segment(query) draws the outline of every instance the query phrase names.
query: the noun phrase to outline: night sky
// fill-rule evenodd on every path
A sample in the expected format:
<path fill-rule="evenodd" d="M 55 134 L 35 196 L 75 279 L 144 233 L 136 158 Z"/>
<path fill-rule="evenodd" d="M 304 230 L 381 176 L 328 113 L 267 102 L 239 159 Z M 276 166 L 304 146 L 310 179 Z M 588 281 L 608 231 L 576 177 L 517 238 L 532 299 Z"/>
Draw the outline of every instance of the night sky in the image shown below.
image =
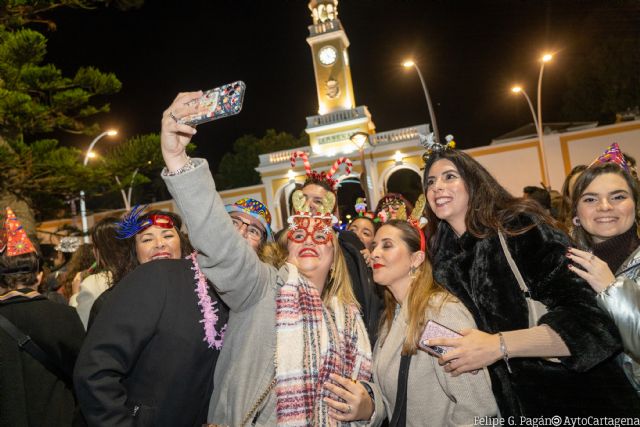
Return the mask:
<path fill-rule="evenodd" d="M 429 122 L 426 104 L 417 73 L 399 66 L 405 57 L 413 56 L 422 69 L 435 107 L 441 134 L 453 133 L 461 149 L 490 143 L 491 139 L 532 121 L 525 99 L 509 92 L 514 81 L 522 84 L 534 101 L 539 67 L 538 58 L 546 49 L 557 53 L 553 62 L 546 66 L 543 89 L 543 121 L 562 121 L 562 93 L 566 83 L 566 73 L 580 55 L 585 55 L 604 30 L 635 38 L 640 32 L 640 2 L 616 0 L 601 1 L 463 0 L 341 0 L 338 5 L 339 17 L 350 41 L 349 56 L 357 105 L 368 105 L 378 132 Z M 230 0 L 148 1 L 141 9 L 123 12 L 110 7 L 87 11 L 66 9 L 55 12 L 58 31 L 46 33 L 49 39 L 49 60 L 71 76 L 79 66 L 95 66 L 104 71 L 114 72 L 123 84 L 122 92 L 109 98 L 112 112 L 97 119 L 103 128 L 118 127 L 122 138 L 159 131 L 161 114 L 179 91 L 206 89 L 240 79 L 248 85 L 242 114 L 201 126 L 195 140 L 199 154 L 208 158 L 214 170 L 223 153 L 243 134 L 263 135 L 269 127 L 297 135 L 305 128 L 305 117 L 317 114 L 317 102 L 310 49 L 306 41 L 311 18 L 307 0 Z M 86 148 L 90 138 L 65 140 Z"/>

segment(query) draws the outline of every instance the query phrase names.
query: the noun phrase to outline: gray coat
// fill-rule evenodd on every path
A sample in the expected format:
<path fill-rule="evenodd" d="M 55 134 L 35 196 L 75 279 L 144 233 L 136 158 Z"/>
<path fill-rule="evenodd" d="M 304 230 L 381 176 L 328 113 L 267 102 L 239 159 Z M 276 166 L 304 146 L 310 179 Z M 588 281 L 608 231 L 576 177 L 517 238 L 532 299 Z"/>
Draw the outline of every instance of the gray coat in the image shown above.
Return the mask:
<path fill-rule="evenodd" d="M 286 283 L 289 273 L 288 266 L 278 270 L 260 261 L 255 253 L 244 240 L 239 238 L 217 191 L 206 160 L 194 159 L 196 166 L 194 170 L 175 176 L 162 176 L 184 218 L 191 242 L 200 252 L 198 259 L 201 269 L 216 287 L 220 296 L 229 307 L 230 316 L 222 350 L 214 373 L 214 391 L 209 408 L 208 422 L 239 427 L 250 412 L 249 423 L 255 418 L 258 426 L 276 425 L 275 394 L 272 389 L 263 403 L 257 403 L 268 388 L 275 374 L 274 355 L 276 348 L 275 313 L 275 298 L 278 288 Z M 256 418 L 254 408 L 258 414 Z"/>

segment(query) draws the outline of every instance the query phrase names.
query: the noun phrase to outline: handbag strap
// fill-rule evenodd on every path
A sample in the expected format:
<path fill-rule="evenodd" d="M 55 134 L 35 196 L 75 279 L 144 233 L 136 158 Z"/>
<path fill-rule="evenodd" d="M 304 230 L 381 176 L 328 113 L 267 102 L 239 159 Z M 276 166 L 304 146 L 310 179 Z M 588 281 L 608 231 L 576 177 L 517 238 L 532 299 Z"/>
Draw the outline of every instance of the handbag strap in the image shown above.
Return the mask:
<path fill-rule="evenodd" d="M 524 293 L 528 296 L 530 296 L 529 290 L 515 262 L 512 257 L 507 245 L 506 240 L 502 232 L 498 230 L 498 234 L 503 252 L 514 275 L 523 293 Z"/>
<path fill-rule="evenodd" d="M 407 396 L 407 390 L 409 369 L 412 355 L 402 355 L 401 358 L 398 376 L 398 383 L 395 404 L 392 418 L 389 424 L 389 427 L 406 427 Z"/>
<path fill-rule="evenodd" d="M 70 385 L 70 379 L 64 373 L 38 345 L 32 340 L 30 336 L 25 334 L 8 319 L 4 316 L 0 314 L 0 327 L 12 337 L 17 343 L 19 349 L 27 352 L 48 370 L 61 380 Z"/>

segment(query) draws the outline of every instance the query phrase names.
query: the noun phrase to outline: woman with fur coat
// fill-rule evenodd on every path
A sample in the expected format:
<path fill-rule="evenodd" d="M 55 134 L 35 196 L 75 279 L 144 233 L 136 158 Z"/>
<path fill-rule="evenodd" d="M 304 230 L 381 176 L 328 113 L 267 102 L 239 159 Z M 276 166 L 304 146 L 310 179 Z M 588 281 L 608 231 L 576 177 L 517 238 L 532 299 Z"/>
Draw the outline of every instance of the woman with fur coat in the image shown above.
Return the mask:
<path fill-rule="evenodd" d="M 424 183 L 428 206 L 427 210 L 429 245 L 433 258 L 434 278 L 461 301 L 472 314 L 479 329 L 462 330 L 463 338 L 430 340 L 429 345 L 445 345 L 456 347 L 441 358 L 445 370 L 453 375 L 467 375 L 471 371 L 488 366 L 493 389 L 502 417 L 522 424 L 524 417 L 557 416 L 639 416 L 640 402 L 612 357 L 621 350 L 619 335 L 613 322 L 597 307 L 593 290 L 568 268 L 570 261 L 566 255 L 570 241 L 566 235 L 551 225 L 553 221 L 531 202 L 514 198 L 475 160 L 465 153 L 438 143 L 431 143 L 426 158 Z M 506 246 L 534 300 L 541 302 L 549 310 L 530 327 L 528 302 L 499 240 L 505 238 Z"/>

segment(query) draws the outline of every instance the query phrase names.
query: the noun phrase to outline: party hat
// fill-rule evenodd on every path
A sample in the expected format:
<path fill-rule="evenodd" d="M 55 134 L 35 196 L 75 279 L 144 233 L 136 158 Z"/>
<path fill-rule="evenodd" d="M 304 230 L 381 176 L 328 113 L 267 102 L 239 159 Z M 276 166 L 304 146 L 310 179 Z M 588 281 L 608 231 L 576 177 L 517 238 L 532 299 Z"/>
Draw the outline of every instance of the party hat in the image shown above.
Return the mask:
<path fill-rule="evenodd" d="M 6 251 L 6 256 L 15 256 L 30 253 L 36 251 L 34 246 L 28 237 L 23 227 L 10 207 L 6 207 L 6 216 L 2 232 L 0 235 L 0 252 Z"/>
<path fill-rule="evenodd" d="M 591 166 L 597 163 L 614 163 L 620 166 L 623 170 L 629 171 L 627 163 L 617 143 L 612 143 L 604 152 L 604 153 L 594 160 L 590 165 Z"/>

